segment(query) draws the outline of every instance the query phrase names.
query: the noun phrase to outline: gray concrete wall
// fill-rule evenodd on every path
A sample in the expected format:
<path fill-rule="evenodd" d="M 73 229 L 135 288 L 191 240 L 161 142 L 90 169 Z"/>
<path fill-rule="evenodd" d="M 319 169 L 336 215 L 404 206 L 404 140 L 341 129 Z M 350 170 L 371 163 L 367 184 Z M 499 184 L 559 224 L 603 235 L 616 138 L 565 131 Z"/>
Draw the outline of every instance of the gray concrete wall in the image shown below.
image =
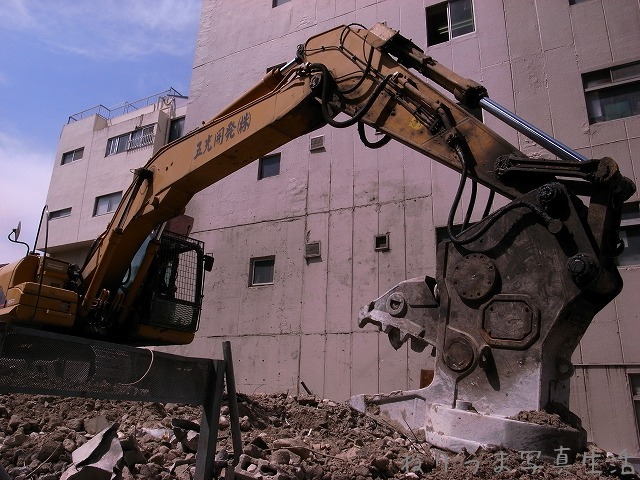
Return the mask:
<path fill-rule="evenodd" d="M 316 394 L 341 400 L 357 393 L 371 393 L 418 387 L 420 369 L 431 366 L 430 356 L 392 350 L 385 336 L 356 328 L 357 309 L 405 278 L 435 273 L 435 227 L 445 225 L 459 175 L 395 143 L 373 152 L 360 144 L 353 129 L 337 130 L 326 127 L 312 135 L 325 135 L 325 151 L 309 152 L 309 137 L 300 138 L 277 150 L 282 154 L 281 175 L 258 181 L 255 163 L 196 196 L 186 212 L 195 218 L 194 231 L 216 258 L 215 272 L 208 276 L 202 325 L 194 345 L 175 350 L 195 355 L 220 356 L 221 340 L 230 338 L 235 351 L 237 382 L 241 391 L 299 391 L 301 379 Z M 492 98 L 589 157 L 612 156 L 619 162 L 624 174 L 634 178 L 640 132 L 640 117 L 588 125 L 581 73 L 639 58 L 640 15 L 637 3 L 623 0 L 594 0 L 573 5 L 557 0 L 484 0 L 474 2 L 476 31 L 426 50 L 437 60 L 461 74 L 484 83 Z M 270 0 L 241 0 L 231 3 L 204 0 L 193 73 L 186 130 L 197 127 L 261 78 L 267 67 L 292 59 L 296 45 L 313 35 L 340 24 L 358 22 L 368 26 L 383 20 L 421 47 L 426 47 L 425 9 L 440 0 L 342 0 L 292 1 L 273 9 Z M 639 452 L 626 369 L 610 365 L 639 363 L 634 288 L 639 270 L 630 266 L 622 272 L 628 285 L 620 298 L 597 317 L 573 358 L 580 366 L 574 381 L 573 407 L 583 418 L 591 438 L 607 448 Z M 249 258 L 275 254 L 275 282 L 271 286 L 248 287 Z M 484 121 L 530 156 L 542 155 L 542 149 L 489 116 Z M 305 240 L 322 242 L 322 260 L 307 262 L 303 257 Z M 390 232 L 391 251 L 374 252 L 373 235 Z M 616 407 L 607 406 L 606 396 L 616 396 Z M 612 415 L 616 422 L 602 421 Z"/>

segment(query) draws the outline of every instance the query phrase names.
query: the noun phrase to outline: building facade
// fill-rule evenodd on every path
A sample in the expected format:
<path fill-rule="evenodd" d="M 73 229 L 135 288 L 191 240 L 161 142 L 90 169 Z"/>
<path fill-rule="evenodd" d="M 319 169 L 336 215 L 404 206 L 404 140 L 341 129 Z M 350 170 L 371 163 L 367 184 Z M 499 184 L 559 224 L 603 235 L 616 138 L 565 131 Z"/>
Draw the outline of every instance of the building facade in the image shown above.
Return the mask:
<path fill-rule="evenodd" d="M 392 349 L 386 336 L 357 326 L 357 310 L 403 279 L 435 273 L 436 237 L 446 223 L 459 175 L 394 142 L 376 151 L 361 145 L 354 128 L 339 130 L 326 127 L 297 139 L 196 196 L 186 211 L 195 218 L 194 231 L 216 259 L 214 271 L 207 279 L 205 305 L 197 339 L 187 350 L 190 354 L 219 357 L 222 339 L 232 340 L 238 386 L 243 392 L 300 391 L 301 380 L 315 394 L 341 400 L 355 394 L 419 388 L 421 370 L 432 368 L 430 355 Z M 450 0 L 326 0 L 306 1 L 242 0 L 232 3 L 204 0 L 186 126 L 194 129 L 259 80 L 267 68 L 294 58 L 297 44 L 336 25 L 358 23 L 368 27 L 383 20 L 447 67 L 486 86 L 490 97 L 589 158 L 610 156 L 619 163 L 624 174 L 635 180 L 640 157 L 640 14 L 638 3 L 624 0 Z M 640 350 L 637 305 L 634 292 L 640 278 L 637 266 L 638 195 L 631 198 L 624 232 L 631 244 L 619 267 L 627 285 L 621 295 L 594 320 L 574 356 L 572 407 L 582 418 L 590 438 L 609 450 L 638 455 L 637 402 L 640 392 Z M 529 156 L 549 156 L 538 146 L 485 113 L 485 122 Z M 388 241 L 388 249 L 376 248 L 381 238 Z M 308 258 L 309 249 L 319 249 L 319 256 Z"/>
<path fill-rule="evenodd" d="M 81 265 L 92 243 L 105 229 L 121 199 L 122 194 L 133 180 L 132 170 L 144 165 L 155 152 L 169 141 L 182 135 L 187 99 L 171 88 L 162 93 L 110 108 L 100 105 L 70 116 L 67 124 L 63 127 L 58 145 L 47 198 L 50 219 L 48 238 L 43 228 L 39 236 L 38 248 L 43 249 L 48 241 L 47 251 L 58 258 Z"/>
<path fill-rule="evenodd" d="M 453 200 L 460 175 L 395 142 L 373 151 L 360 143 L 355 129 L 324 128 L 295 140 L 196 195 L 185 212 L 194 218 L 193 233 L 217 260 L 206 280 L 204 305 L 198 334 L 192 345 L 169 348 L 169 352 L 221 359 L 222 340 L 232 341 L 237 387 L 244 392 L 301 391 L 301 383 L 316 395 L 342 401 L 355 394 L 419 388 L 421 373 L 434 367 L 430 354 L 393 349 L 387 338 L 371 328 L 357 328 L 358 310 L 404 279 L 435 274 L 436 245 Z M 490 97 L 589 158 L 611 156 L 637 185 L 640 149 L 640 4 L 623 0 L 239 0 L 234 2 L 204 0 L 184 130 L 197 128 L 262 78 L 266 70 L 294 58 L 297 46 L 313 35 L 343 24 L 358 23 L 368 27 L 383 20 L 449 68 L 486 86 Z M 609 451 L 640 457 L 638 418 L 640 410 L 640 332 L 635 291 L 640 282 L 640 214 L 637 193 L 626 205 L 622 234 L 628 247 L 619 264 L 626 285 L 621 295 L 595 318 L 574 355 L 571 407 L 582 419 L 590 439 Z M 85 249 L 106 224 L 97 217 L 111 208 L 104 196 L 120 191 L 130 182 L 129 170 L 151 156 L 148 150 L 134 160 L 133 152 L 113 154 L 117 164 L 103 165 L 111 140 L 162 120 L 167 129 L 171 118 L 161 108 L 145 114 L 133 113 L 114 123 L 95 116 L 64 126 L 48 199 L 52 212 L 71 208 L 71 214 L 51 222 L 50 252 L 70 252 L 79 246 Z M 543 149 L 485 113 L 484 122 L 531 157 L 549 156 Z M 85 148 L 83 155 L 84 163 L 74 161 L 78 149 Z M 83 141 L 91 137 L 95 150 Z"/>

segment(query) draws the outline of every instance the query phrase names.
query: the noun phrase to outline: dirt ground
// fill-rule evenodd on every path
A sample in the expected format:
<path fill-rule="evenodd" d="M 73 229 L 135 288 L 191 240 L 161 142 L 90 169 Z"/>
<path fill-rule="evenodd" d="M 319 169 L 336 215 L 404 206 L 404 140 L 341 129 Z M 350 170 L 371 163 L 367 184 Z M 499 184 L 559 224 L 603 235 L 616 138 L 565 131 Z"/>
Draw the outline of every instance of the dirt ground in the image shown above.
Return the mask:
<path fill-rule="evenodd" d="M 629 463 L 592 446 L 570 464 L 560 452 L 555 462 L 542 462 L 534 452 L 482 451 L 473 455 L 445 452 L 419 442 L 410 434 L 398 431 L 378 417 L 359 413 L 342 404 L 310 397 L 294 398 L 283 394 L 239 396 L 240 423 L 242 432 L 243 455 L 236 471 L 236 478 L 273 480 L 302 479 L 342 480 L 387 479 L 553 479 L 638 478 Z M 201 408 L 183 405 L 61 398 L 29 395 L 0 395 L 0 463 L 12 479 L 21 480 L 31 479 L 52 480 L 61 478 L 71 465 L 73 453 L 106 427 L 115 424 L 123 455 L 114 467 L 115 478 L 132 479 L 191 479 L 194 473 L 198 434 L 188 429 L 189 422 L 200 422 Z M 219 423 L 218 459 L 232 458 L 228 408 L 225 404 Z"/>

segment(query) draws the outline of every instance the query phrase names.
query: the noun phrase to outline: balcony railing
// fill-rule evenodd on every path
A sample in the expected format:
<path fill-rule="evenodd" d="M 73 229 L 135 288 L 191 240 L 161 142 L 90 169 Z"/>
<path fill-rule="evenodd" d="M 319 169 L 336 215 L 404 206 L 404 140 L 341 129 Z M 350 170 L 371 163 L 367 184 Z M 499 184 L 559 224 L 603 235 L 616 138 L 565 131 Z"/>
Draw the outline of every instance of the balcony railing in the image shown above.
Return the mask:
<path fill-rule="evenodd" d="M 153 104 L 166 97 L 175 97 L 186 98 L 173 88 L 167 90 L 132 102 L 125 102 L 110 108 L 106 107 L 101 104 L 72 115 L 68 119 L 68 123 L 80 120 L 94 115 L 98 115 L 108 120 Z"/>

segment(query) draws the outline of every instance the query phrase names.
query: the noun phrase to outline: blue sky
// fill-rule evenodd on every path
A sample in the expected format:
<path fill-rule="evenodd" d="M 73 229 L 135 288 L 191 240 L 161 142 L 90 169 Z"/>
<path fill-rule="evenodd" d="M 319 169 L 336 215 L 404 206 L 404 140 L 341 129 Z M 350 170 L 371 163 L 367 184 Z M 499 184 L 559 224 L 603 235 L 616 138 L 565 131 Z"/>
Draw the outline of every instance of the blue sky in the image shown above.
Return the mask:
<path fill-rule="evenodd" d="M 132 101 L 173 88 L 184 95 L 188 95 L 201 2 L 196 0 L 3 0 L 0 18 L 0 264 L 18 259 L 27 249 L 8 242 L 7 235 L 22 221 L 21 240 L 33 245 L 41 211 L 44 206 L 59 135 L 69 116 L 99 104 L 111 107 L 126 101 Z"/>

